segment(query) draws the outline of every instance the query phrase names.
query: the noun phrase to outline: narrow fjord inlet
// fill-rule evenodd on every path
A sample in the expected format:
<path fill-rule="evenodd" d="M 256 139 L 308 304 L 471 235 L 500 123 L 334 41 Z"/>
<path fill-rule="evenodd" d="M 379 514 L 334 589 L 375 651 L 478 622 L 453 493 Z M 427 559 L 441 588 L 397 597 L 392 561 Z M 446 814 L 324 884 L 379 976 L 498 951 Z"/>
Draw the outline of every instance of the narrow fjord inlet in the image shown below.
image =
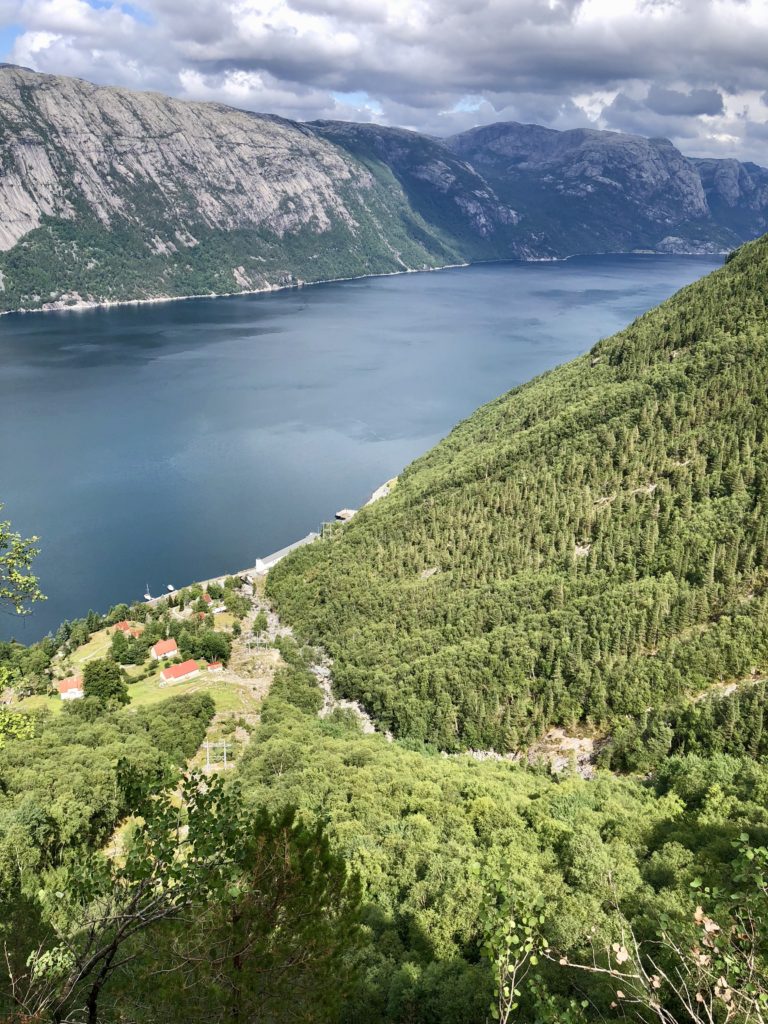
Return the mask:
<path fill-rule="evenodd" d="M 20 530 L 46 538 L 38 568 L 45 573 L 47 600 L 27 618 L 0 624 L 0 629 L 34 641 L 64 620 L 141 596 L 148 581 L 155 594 L 169 582 L 180 585 L 254 565 L 255 559 L 299 538 L 344 505 L 359 506 L 379 483 L 398 473 L 479 404 L 576 354 L 720 263 L 719 257 L 603 256 L 553 263 L 488 265 L 439 273 L 359 281 L 263 296 L 6 318 L 0 321 L 0 457 L 7 489 L 7 510 Z M 23 420 L 21 436 L 12 425 Z"/>

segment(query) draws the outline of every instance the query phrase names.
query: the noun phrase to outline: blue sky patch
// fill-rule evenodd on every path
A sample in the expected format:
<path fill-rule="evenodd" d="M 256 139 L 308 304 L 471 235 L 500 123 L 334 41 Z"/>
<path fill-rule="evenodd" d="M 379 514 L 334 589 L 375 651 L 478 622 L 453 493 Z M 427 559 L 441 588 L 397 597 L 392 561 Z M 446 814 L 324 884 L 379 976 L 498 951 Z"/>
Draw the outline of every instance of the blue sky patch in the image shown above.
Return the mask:
<path fill-rule="evenodd" d="M 14 43 L 16 39 L 23 31 L 23 27 L 15 25 L 4 26 L 0 27 L 0 61 L 6 61 L 9 57 Z"/>
<path fill-rule="evenodd" d="M 140 6 L 131 2 L 117 3 L 112 0 L 87 0 L 87 2 L 92 8 L 97 10 L 112 9 L 118 9 L 143 25 L 149 26 L 154 24 L 154 19 L 151 14 Z"/>

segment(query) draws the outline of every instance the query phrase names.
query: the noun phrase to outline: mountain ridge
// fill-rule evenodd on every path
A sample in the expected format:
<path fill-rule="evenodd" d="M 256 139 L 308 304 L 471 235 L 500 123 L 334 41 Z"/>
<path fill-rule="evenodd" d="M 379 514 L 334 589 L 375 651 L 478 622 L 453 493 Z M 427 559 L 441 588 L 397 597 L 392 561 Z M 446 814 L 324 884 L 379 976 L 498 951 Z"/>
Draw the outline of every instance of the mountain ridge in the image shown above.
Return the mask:
<path fill-rule="evenodd" d="M 768 169 L 732 161 L 688 160 L 668 141 L 579 129 L 567 132 L 511 122 L 479 127 L 443 140 L 404 129 L 336 121 L 299 122 L 211 103 L 187 101 L 4 66 L 0 74 L 0 311 L 264 290 L 326 280 L 443 267 L 477 260 L 562 258 L 569 255 L 616 251 L 699 252 L 726 251 L 768 226 Z"/>

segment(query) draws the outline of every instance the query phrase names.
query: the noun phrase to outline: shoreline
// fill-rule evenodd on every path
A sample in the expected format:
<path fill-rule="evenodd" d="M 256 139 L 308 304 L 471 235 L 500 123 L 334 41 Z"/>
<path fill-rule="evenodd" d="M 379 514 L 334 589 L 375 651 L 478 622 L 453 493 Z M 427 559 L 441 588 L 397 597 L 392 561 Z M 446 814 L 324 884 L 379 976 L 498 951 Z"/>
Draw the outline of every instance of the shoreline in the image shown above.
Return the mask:
<path fill-rule="evenodd" d="M 439 272 L 476 266 L 487 266 L 504 263 L 521 265 L 540 263 L 559 263 L 583 257 L 644 256 L 671 258 L 690 257 L 713 259 L 725 257 L 727 251 L 707 253 L 662 253 L 645 250 L 631 250 L 622 252 L 576 253 L 561 257 L 548 257 L 525 259 L 482 260 L 452 264 L 419 270 L 408 269 L 383 273 L 296 283 L 228 293 L 213 293 L 184 296 L 169 296 L 98 303 L 83 303 L 79 305 L 50 308 L 11 310 L 0 312 L 0 316 L 24 313 L 61 312 L 79 312 L 92 309 L 182 301 L 200 298 L 206 299 L 261 294 L 324 284 L 339 283 L 429 272 Z M 210 578 L 216 580 L 231 575 L 237 575 L 255 572 L 255 565 L 225 572 Z M 387 487 L 389 482 L 379 486 L 361 507 L 371 504 Z M 33 640 L 25 640 L 25 644 L 34 644 L 43 639 L 44 634 Z M 153 601 L 164 598 L 169 595 L 160 593 Z M 181 586 L 190 586 L 199 581 L 193 580 Z"/>
<path fill-rule="evenodd" d="M 449 270 L 506 263 L 532 264 L 566 262 L 576 258 L 593 256 L 626 256 L 630 255 L 664 257 L 725 257 L 732 249 L 706 253 L 698 252 L 667 253 L 650 250 L 625 250 L 584 253 L 573 253 L 566 256 L 516 257 L 458 262 L 435 267 L 414 268 L 309 281 L 298 280 L 294 283 L 282 285 L 268 285 L 261 288 L 219 293 L 215 292 L 160 296 L 145 298 L 93 301 L 78 301 L 72 304 L 53 304 L 32 308 L 23 307 L 16 309 L 0 311 L 0 317 L 7 316 L 46 313 L 78 313 L 93 310 L 188 301 L 203 299 L 232 298 L 240 296 L 262 295 L 323 285 L 414 274 L 433 273 Z"/>
<path fill-rule="evenodd" d="M 181 590 L 191 586 L 200 585 L 206 586 L 210 582 L 220 583 L 229 576 L 252 576 L 265 578 L 270 570 L 280 561 L 294 550 L 320 539 L 322 534 L 311 531 L 307 535 L 286 545 L 271 554 L 256 558 L 255 564 L 247 568 L 224 573 L 204 580 L 196 580 L 166 592 L 161 593 L 154 597 L 146 598 L 144 603 L 154 605 L 176 594 Z M 377 487 L 363 504 L 361 508 L 367 507 L 390 495 L 394 489 L 399 479 L 399 473 Z M 355 515 L 360 510 L 355 510 Z"/>
<path fill-rule="evenodd" d="M 418 274 L 471 267 L 470 261 L 443 265 L 438 267 L 408 268 L 402 270 L 358 275 L 309 281 L 298 280 L 294 283 L 282 285 L 269 285 L 259 288 L 220 293 L 195 293 L 187 295 L 173 295 L 144 298 L 95 301 L 79 301 L 72 304 L 48 305 L 32 308 L 22 307 L 18 309 L 0 311 L 0 316 L 23 315 L 43 313 L 81 312 L 90 310 L 189 301 L 203 299 L 231 298 L 240 296 L 261 295 L 284 291 L 295 290 L 327 284 L 348 282 L 412 274 Z M 491 262 L 507 262 L 505 261 L 487 261 Z"/>
<path fill-rule="evenodd" d="M 163 591 L 154 596 L 140 600 L 138 598 L 123 602 L 129 605 L 144 604 L 154 606 L 183 590 L 189 587 L 197 585 L 207 586 L 210 582 L 221 583 L 229 576 L 265 578 L 270 570 L 284 557 L 297 548 L 321 539 L 321 534 L 311 531 L 308 534 L 296 541 L 291 542 L 271 554 L 256 558 L 255 563 L 245 568 L 231 570 L 203 579 L 195 579 L 174 588 L 170 591 Z M 355 513 L 389 496 L 397 485 L 399 478 L 398 473 L 378 486 Z M 40 642 L 53 631 L 25 642 L 23 646 L 32 646 Z M 75 615 L 72 621 L 84 618 L 84 615 Z M 103 616 L 107 614 L 107 611 L 96 613 Z"/>

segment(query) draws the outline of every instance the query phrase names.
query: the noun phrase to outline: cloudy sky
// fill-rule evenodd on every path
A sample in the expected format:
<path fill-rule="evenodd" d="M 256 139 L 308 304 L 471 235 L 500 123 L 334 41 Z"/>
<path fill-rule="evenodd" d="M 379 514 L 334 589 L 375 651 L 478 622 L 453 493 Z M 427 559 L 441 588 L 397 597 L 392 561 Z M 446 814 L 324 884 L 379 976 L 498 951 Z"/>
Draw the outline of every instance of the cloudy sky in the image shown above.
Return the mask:
<path fill-rule="evenodd" d="M 499 119 L 534 122 L 558 128 L 588 126 L 669 137 L 689 155 L 735 156 L 768 164 L 768 0 L 135 0 L 0 0 L 0 58 L 42 71 L 80 76 L 97 82 L 164 91 L 183 98 L 208 99 L 300 119 L 324 117 L 377 121 L 443 135 Z"/>

